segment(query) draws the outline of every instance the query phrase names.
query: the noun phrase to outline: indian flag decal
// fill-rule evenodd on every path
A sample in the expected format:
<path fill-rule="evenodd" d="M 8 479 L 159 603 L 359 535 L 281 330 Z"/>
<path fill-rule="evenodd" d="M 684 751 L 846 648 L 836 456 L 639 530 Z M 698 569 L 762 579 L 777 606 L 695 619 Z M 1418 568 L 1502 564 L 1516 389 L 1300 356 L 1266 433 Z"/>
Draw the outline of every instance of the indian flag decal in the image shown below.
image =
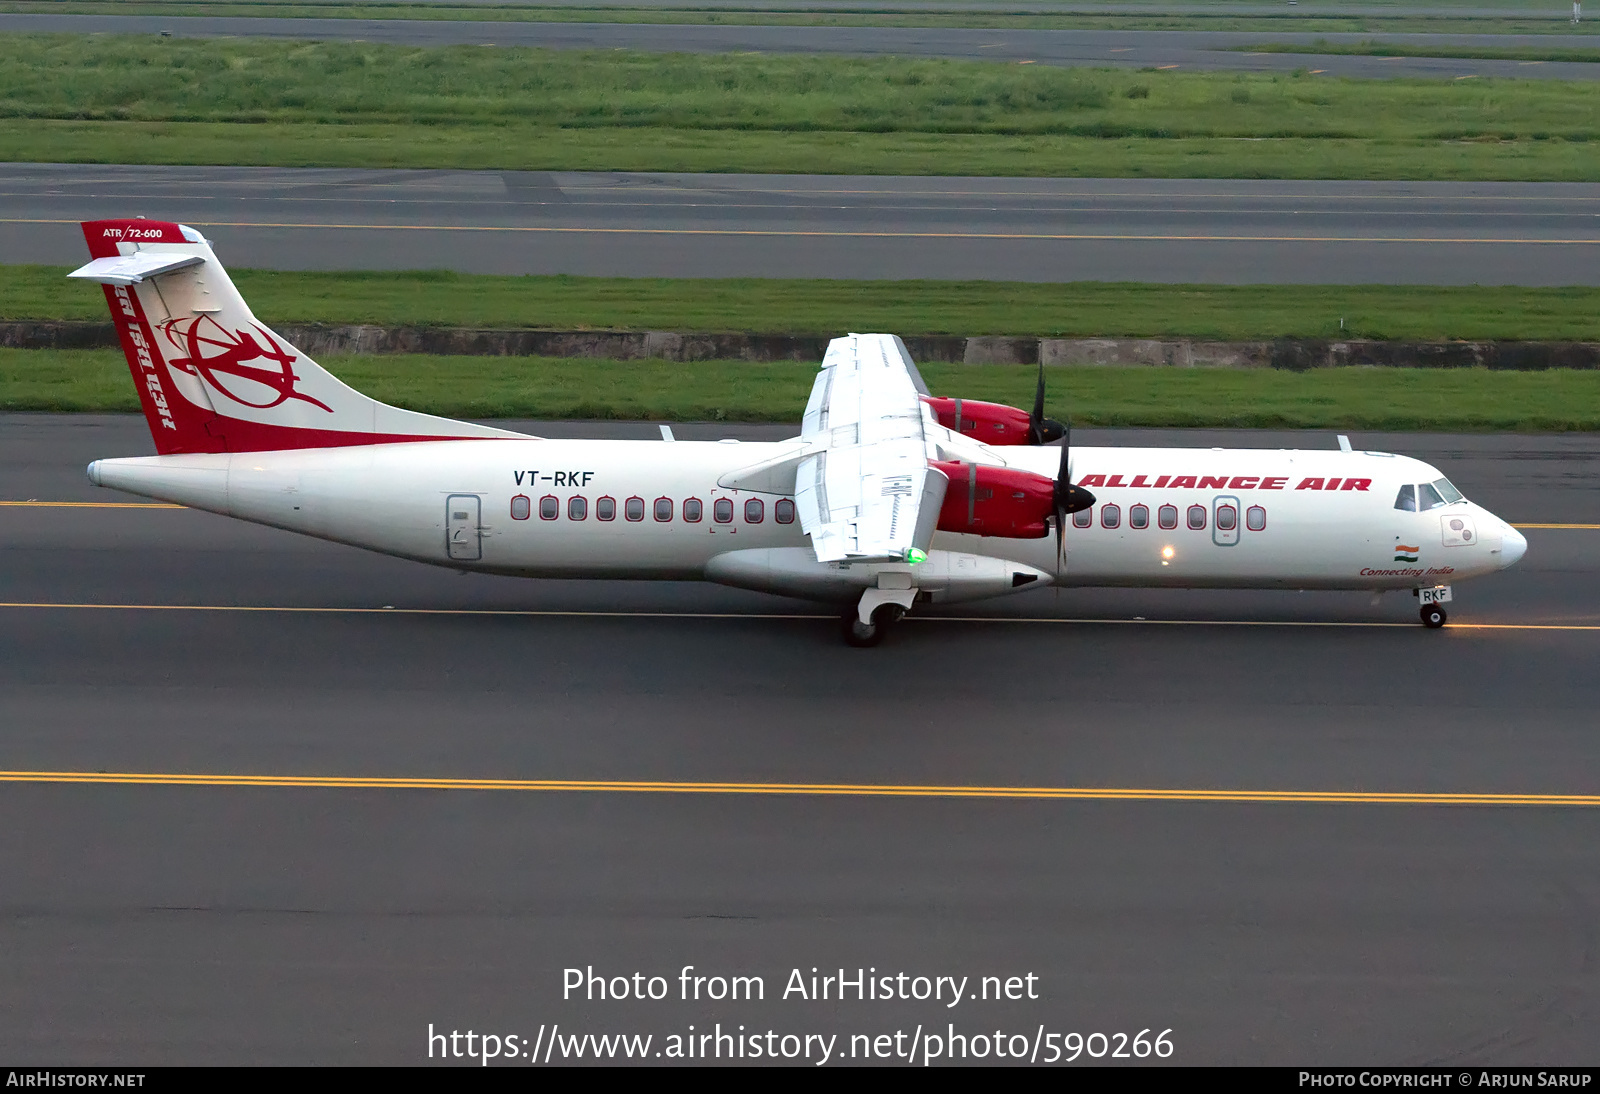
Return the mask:
<path fill-rule="evenodd" d="M 1420 550 L 1420 546 L 1410 546 L 1401 544 L 1397 544 L 1395 550 L 1394 561 L 1401 562 L 1409 562 L 1414 563 L 1418 561 L 1418 555 Z"/>

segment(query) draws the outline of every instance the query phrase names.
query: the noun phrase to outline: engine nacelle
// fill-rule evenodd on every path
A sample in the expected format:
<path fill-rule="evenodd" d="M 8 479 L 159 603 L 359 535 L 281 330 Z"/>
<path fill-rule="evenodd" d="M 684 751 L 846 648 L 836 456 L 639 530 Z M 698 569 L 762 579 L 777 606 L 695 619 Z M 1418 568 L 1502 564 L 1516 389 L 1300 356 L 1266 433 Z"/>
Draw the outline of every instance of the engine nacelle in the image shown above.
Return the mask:
<path fill-rule="evenodd" d="M 1027 471 L 954 461 L 934 461 L 930 465 L 945 474 L 949 480 L 937 527 L 943 531 L 1009 538 L 1040 538 L 1049 534 L 1049 521 L 1055 509 L 1055 484 L 1052 479 Z"/>
<path fill-rule="evenodd" d="M 953 431 L 990 445 L 1003 446 L 1030 444 L 1028 411 L 1004 405 L 966 399 L 937 397 L 924 397 L 923 401 L 932 407 L 940 424 Z"/>

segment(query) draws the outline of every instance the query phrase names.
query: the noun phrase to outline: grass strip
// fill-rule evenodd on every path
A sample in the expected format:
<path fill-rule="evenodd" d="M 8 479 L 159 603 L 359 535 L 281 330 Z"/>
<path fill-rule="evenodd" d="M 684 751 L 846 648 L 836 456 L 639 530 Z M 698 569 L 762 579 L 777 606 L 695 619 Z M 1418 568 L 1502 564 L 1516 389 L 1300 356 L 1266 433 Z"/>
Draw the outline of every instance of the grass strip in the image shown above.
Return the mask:
<path fill-rule="evenodd" d="M 523 126 L 430 128 L 396 125 L 173 123 L 19 120 L 0 123 L 0 162 L 28 162 L 507 170 L 640 171 L 1026 177 L 1585 182 L 1600 179 L 1600 159 L 1585 137 L 1479 137 L 1430 141 L 1380 141 L 1303 138 L 1107 138 L 955 134 L 742 132 L 733 130 L 544 128 Z"/>
<path fill-rule="evenodd" d="M 1494 4 L 1475 0 L 1474 8 L 1489 9 L 1473 15 L 1447 5 L 1439 15 L 1428 14 L 1412 4 L 1393 12 L 1380 5 L 1342 5 L 1338 11 L 1255 11 L 1245 14 L 1195 3 L 1170 12 L 1132 11 L 1126 14 L 1101 10 L 1076 12 L 1068 2 L 1057 12 L 964 9 L 957 1 L 944 10 L 904 9 L 889 0 L 871 10 L 803 10 L 671 9 L 631 7 L 626 3 L 578 7 L 510 3 L 494 5 L 361 2 L 278 2 L 271 0 L 8 0 L 0 3 L 0 12 L 17 13 L 262 17 L 297 18 L 708 24 L 741 25 L 952 27 L 1004 29 L 1082 29 L 1323 32 L 1328 33 L 1404 32 L 1578 35 L 1596 32 L 1593 21 L 1572 26 L 1557 8 L 1538 16 L 1528 12 L 1524 3 Z"/>
<path fill-rule="evenodd" d="M 352 42 L 287 42 L 251 39 L 165 40 L 148 36 L 9 35 L 0 37 L 0 116 L 32 119 L 273 124 L 524 125 L 578 129 L 676 129 L 696 131 L 1044 135 L 1116 138 L 1256 137 L 1401 140 L 1543 131 L 1583 140 L 1600 138 L 1600 89 L 1588 82 L 1502 81 L 1493 86 L 1433 80 L 1313 80 L 1292 74 L 1185 73 L 1027 66 L 936 59 L 560 50 L 468 46 L 418 47 Z"/>
<path fill-rule="evenodd" d="M 1235 52 L 1395 57 L 1427 57 L 1524 61 L 1600 63 L 1600 49 L 1591 48 L 1583 49 L 1544 47 L 1473 47 L 1450 44 L 1408 45 L 1372 41 L 1356 43 L 1333 43 L 1320 40 L 1311 43 L 1293 43 L 1271 42 L 1253 45 L 1225 47 Z"/>
<path fill-rule="evenodd" d="M 1188 370 L 1145 368 L 1072 368 L 1051 370 L 1049 412 L 1083 425 L 1328 428 L 1461 431 L 1572 431 L 1600 429 L 1600 372 L 1555 370 L 1533 374 L 1479 370 L 1331 369 L 1295 373 L 1271 370 Z M 455 417 L 658 420 L 799 421 L 815 375 L 816 365 L 505 358 L 401 356 L 329 358 L 322 363 L 354 387 L 394 405 Z M 33 351 L 2 349 L 0 353 L 0 410 L 113 412 L 139 409 L 127 366 L 117 351 Z M 934 392 L 1027 406 L 1037 372 L 1028 366 L 928 365 L 921 369 Z"/>
<path fill-rule="evenodd" d="M 1204 340 L 1243 341 L 1289 337 L 1413 340 L 1600 340 L 1600 287 L 1538 288 L 1485 286 L 1172 285 L 1147 283 L 725 279 L 655 279 L 471 275 L 446 272 L 291 272 L 241 269 L 229 271 L 254 311 L 268 325 L 321 324 L 427 325 L 495 329 L 519 328 L 824 334 L 860 330 L 929 334 L 1065 337 L 1180 337 Z M 0 319 L 110 321 L 99 286 L 65 278 L 68 267 L 0 266 Z"/>
<path fill-rule="evenodd" d="M 195 41 L 138 36 L 2 35 L 0 41 L 0 157 L 6 160 L 475 168 L 1104 176 L 1585 180 L 1600 174 L 1590 143 L 1600 139 L 1600 81 L 1353 79 L 1277 74 L 1072 69 L 926 59 L 570 51 L 232 39 Z"/>

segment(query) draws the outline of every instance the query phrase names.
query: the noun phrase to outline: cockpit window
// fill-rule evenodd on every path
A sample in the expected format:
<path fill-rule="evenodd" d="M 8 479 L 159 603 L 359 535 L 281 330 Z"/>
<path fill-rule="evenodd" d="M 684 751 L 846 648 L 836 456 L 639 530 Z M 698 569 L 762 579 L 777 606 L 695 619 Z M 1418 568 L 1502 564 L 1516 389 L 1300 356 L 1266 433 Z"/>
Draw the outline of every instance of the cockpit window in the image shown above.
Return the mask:
<path fill-rule="evenodd" d="M 1419 509 L 1424 511 L 1443 506 L 1448 504 L 1436 488 L 1431 484 L 1421 484 L 1418 488 Z"/>
<path fill-rule="evenodd" d="M 1414 512 L 1418 510 L 1415 485 L 1407 484 L 1400 487 L 1394 506 L 1394 509 Z"/>
<path fill-rule="evenodd" d="M 1443 497 L 1446 503 L 1454 503 L 1464 500 L 1463 495 L 1447 479 L 1442 477 L 1431 484 Z"/>

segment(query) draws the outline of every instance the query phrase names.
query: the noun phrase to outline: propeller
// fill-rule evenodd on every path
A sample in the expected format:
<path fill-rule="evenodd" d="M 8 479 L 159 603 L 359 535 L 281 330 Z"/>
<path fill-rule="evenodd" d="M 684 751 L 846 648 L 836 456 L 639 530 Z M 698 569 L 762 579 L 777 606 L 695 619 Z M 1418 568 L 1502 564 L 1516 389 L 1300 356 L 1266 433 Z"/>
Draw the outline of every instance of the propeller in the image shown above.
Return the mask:
<path fill-rule="evenodd" d="M 1059 468 L 1054 487 L 1055 525 L 1057 544 L 1056 553 L 1059 561 L 1064 551 L 1064 528 L 1067 516 L 1092 507 L 1096 500 L 1093 494 L 1085 488 L 1071 483 L 1069 466 L 1070 456 L 1070 424 L 1060 427 L 1063 440 Z"/>
<path fill-rule="evenodd" d="M 1044 417 L 1045 379 L 1042 361 L 1039 366 L 1039 370 L 1034 405 L 1029 417 L 1028 433 L 1030 445 L 1044 445 L 1065 435 L 1065 428 L 1061 423 Z"/>

